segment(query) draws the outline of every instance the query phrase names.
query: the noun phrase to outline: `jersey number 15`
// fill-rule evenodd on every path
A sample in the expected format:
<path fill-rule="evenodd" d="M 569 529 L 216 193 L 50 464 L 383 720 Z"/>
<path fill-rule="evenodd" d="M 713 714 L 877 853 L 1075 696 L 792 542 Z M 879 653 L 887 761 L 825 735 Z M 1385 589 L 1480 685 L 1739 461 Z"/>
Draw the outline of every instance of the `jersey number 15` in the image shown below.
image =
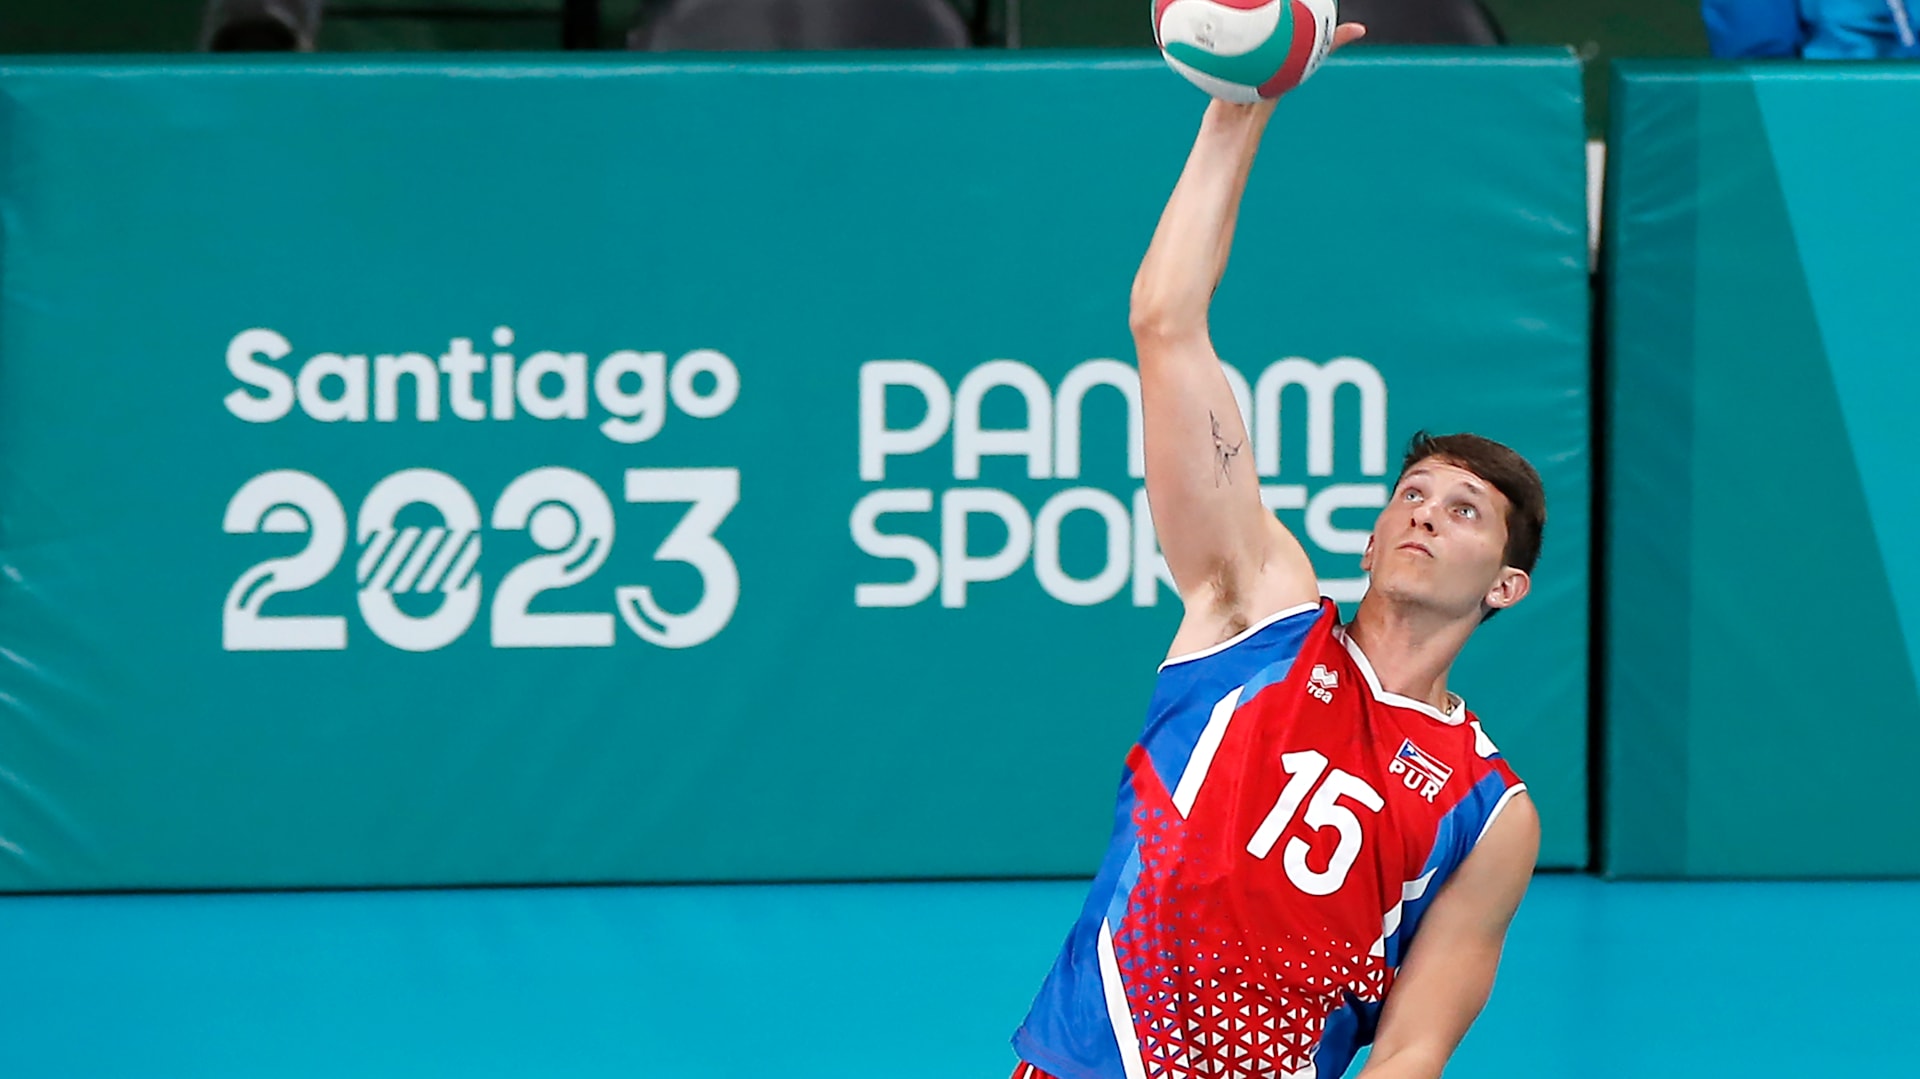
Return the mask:
<path fill-rule="evenodd" d="M 1283 866 L 1290 881 L 1304 893 L 1316 896 L 1332 895 L 1342 887 L 1360 852 L 1363 838 L 1362 822 L 1351 809 L 1337 802 L 1344 795 L 1377 813 L 1383 808 L 1384 800 L 1365 780 L 1337 768 L 1328 773 L 1329 760 L 1321 753 L 1309 750 L 1282 755 L 1281 764 L 1291 778 L 1246 847 L 1250 854 L 1266 859 L 1305 801 L 1304 823 L 1315 830 L 1331 827 L 1338 831 L 1338 843 L 1324 871 L 1308 867 L 1309 843 L 1297 835 L 1288 842 L 1283 853 Z"/>

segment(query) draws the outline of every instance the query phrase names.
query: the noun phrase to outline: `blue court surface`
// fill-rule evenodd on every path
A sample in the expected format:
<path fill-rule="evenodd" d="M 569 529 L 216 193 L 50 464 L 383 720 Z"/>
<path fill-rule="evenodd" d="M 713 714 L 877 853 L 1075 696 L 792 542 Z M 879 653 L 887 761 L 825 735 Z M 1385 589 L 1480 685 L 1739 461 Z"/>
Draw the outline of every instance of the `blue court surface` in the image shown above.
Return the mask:
<path fill-rule="evenodd" d="M 1081 882 L 543 889 L 159 896 L 0 898 L 0 1076 L 29 1077 L 547 1076 L 1003 1079 L 1013 1064 L 1006 1042 L 1078 905 Z M 1920 883 L 1611 884 L 1580 876 L 1541 876 L 1517 921 L 1493 1001 L 1447 1073 L 1450 1079 L 1912 1074 L 1910 1053 L 1896 1029 L 1920 1008 L 1920 990 L 1880 935 L 1901 932 L 1920 905 Z"/>

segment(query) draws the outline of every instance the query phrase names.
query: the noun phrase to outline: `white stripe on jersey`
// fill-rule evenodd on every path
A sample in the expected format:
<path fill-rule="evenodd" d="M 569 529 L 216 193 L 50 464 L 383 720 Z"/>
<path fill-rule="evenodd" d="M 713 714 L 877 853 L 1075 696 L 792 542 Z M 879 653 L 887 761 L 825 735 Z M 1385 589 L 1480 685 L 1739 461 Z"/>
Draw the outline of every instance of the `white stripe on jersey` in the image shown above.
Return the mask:
<path fill-rule="evenodd" d="M 1508 804 L 1516 795 L 1526 790 L 1526 784 L 1518 783 L 1506 789 L 1491 811 L 1476 840 L 1476 844 L 1486 833 L 1493 823 Z"/>
<path fill-rule="evenodd" d="M 1236 688 L 1216 703 L 1172 794 L 1173 804 L 1183 818 L 1188 816 L 1245 688 L 1244 684 Z"/>
<path fill-rule="evenodd" d="M 1137 1034 L 1134 1028 L 1125 989 L 1118 967 L 1109 922 L 1102 920 L 1098 943 L 1101 974 L 1109 1020 L 1113 1029 L 1127 1079 L 1147 1079 Z"/>
<path fill-rule="evenodd" d="M 1421 877 L 1403 884 L 1401 900 L 1384 916 L 1382 934 L 1371 950 L 1371 954 L 1382 958 L 1385 954 L 1385 942 L 1397 932 L 1403 918 L 1405 904 L 1419 899 L 1424 896 L 1437 870 L 1430 870 Z"/>

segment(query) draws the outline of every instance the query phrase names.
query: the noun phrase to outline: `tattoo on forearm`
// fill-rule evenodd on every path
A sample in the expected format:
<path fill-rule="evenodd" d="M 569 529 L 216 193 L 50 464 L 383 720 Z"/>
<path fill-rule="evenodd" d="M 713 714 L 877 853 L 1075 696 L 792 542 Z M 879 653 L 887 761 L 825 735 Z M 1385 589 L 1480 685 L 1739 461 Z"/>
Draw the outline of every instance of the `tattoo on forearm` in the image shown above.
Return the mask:
<path fill-rule="evenodd" d="M 1240 454 L 1244 445 L 1244 439 L 1239 442 L 1229 443 L 1223 435 L 1221 427 L 1216 415 L 1210 411 L 1209 415 L 1211 423 L 1215 456 L 1219 471 L 1215 481 L 1217 487 L 1223 479 L 1231 484 L 1230 464 L 1233 458 Z"/>

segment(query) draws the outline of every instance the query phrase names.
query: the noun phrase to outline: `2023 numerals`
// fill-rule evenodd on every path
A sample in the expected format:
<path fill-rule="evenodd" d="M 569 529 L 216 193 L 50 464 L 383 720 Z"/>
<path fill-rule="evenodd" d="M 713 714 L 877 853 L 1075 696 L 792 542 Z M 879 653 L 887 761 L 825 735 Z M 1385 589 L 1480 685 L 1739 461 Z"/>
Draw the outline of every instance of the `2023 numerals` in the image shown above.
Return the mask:
<path fill-rule="evenodd" d="M 465 634 L 479 616 L 483 586 L 476 568 L 481 552 L 482 516 L 475 498 L 456 478 L 434 469 L 407 469 L 382 478 L 361 502 L 353 528 L 361 550 L 356 569 L 360 618 L 379 639 L 398 649 L 421 652 L 443 648 Z M 602 567 L 615 541 L 614 505 L 597 481 L 572 469 L 545 466 L 511 480 L 495 501 L 488 523 L 493 531 L 525 531 L 542 551 L 508 570 L 494 589 L 489 622 L 491 644 L 501 648 L 611 647 L 616 637 L 614 615 L 606 611 L 532 612 L 532 600 L 543 592 L 582 584 Z M 264 560 L 242 572 L 227 593 L 222 616 L 222 646 L 229 651 L 341 650 L 349 643 L 345 615 L 268 615 L 261 609 L 269 598 L 309 589 L 333 573 L 346 549 L 348 523 L 345 508 L 328 484 L 305 471 L 275 470 L 253 477 L 236 492 L 226 508 L 222 527 L 228 534 L 307 533 L 308 543 L 294 555 Z M 739 471 L 730 468 L 626 469 L 622 492 L 626 503 L 687 503 L 688 509 L 654 552 L 655 561 L 691 565 L 701 580 L 700 600 L 686 612 L 666 611 L 647 584 L 615 586 L 613 608 L 638 637 L 664 648 L 689 648 L 713 639 L 730 621 L 740 598 L 737 566 L 715 533 L 740 499 Z M 441 525 L 396 527 L 402 510 L 418 503 L 437 511 Z M 441 597 L 431 613 L 415 616 L 394 598 L 409 593 Z"/>

